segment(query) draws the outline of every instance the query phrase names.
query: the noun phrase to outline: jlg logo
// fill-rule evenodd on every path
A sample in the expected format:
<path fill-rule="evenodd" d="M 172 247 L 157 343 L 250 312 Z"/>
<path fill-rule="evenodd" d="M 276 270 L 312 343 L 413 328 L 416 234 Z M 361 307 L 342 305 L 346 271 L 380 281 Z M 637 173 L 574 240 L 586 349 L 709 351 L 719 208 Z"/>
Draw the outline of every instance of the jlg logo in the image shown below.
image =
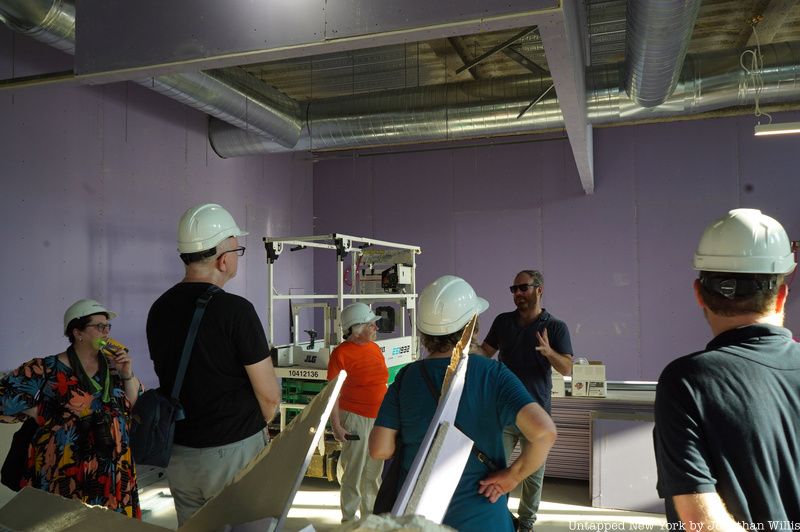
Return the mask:
<path fill-rule="evenodd" d="M 304 361 L 306 363 L 316 363 L 317 359 L 317 355 L 307 355 Z"/>

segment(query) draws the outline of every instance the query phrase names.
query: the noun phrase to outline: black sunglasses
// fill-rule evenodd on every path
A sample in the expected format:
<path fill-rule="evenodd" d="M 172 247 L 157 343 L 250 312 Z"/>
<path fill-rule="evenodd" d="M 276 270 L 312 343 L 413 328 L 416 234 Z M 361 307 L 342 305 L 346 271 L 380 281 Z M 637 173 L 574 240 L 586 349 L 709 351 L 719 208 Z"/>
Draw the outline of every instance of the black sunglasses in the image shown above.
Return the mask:
<path fill-rule="evenodd" d="M 240 246 L 231 250 L 225 251 L 221 253 L 220 253 L 218 257 L 220 257 L 227 253 L 236 253 L 236 255 L 242 257 L 245 253 L 246 248 L 244 246 Z"/>
<path fill-rule="evenodd" d="M 534 287 L 539 286 L 535 283 L 527 283 L 523 284 L 513 285 L 509 286 L 509 289 L 512 294 L 516 291 L 519 290 L 519 291 L 524 293 L 528 291 L 529 287 Z"/>

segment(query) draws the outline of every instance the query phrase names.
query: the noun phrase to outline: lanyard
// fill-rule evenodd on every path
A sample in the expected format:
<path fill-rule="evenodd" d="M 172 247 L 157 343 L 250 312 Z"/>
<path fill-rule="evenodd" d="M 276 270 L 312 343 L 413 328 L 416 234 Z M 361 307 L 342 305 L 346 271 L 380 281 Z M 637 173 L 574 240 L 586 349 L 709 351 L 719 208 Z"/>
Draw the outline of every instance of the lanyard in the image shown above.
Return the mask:
<path fill-rule="evenodd" d="M 73 370 L 77 375 L 79 382 L 84 389 L 88 390 L 92 390 L 96 393 L 102 390 L 102 402 L 107 404 L 110 400 L 110 374 L 108 362 L 103 354 L 98 354 L 100 363 L 100 371 L 102 374 L 102 386 L 94 379 L 89 377 L 84 368 L 72 345 L 67 348 L 67 353 L 68 359 Z"/>

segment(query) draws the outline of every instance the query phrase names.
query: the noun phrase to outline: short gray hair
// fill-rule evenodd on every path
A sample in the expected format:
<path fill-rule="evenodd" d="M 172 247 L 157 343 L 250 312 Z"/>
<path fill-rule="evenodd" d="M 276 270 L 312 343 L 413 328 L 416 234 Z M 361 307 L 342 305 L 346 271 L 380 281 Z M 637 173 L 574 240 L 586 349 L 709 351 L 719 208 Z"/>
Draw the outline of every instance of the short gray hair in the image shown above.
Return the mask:
<path fill-rule="evenodd" d="M 358 336 L 362 334 L 364 330 L 370 323 L 361 323 L 359 324 L 355 324 L 350 327 L 347 331 L 345 331 L 343 335 L 344 339 L 348 339 L 351 336 Z"/>

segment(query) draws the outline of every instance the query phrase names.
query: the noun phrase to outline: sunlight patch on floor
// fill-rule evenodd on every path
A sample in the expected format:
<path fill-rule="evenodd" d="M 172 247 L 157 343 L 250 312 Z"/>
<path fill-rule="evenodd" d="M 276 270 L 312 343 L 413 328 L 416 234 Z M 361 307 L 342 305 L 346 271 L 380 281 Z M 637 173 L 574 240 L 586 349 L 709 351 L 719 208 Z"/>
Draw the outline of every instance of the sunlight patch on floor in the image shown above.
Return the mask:
<path fill-rule="evenodd" d="M 547 501 L 547 490 L 540 506 L 539 517 L 535 529 L 539 532 L 561 532 L 581 530 L 652 530 L 657 531 L 666 530 L 666 523 L 663 515 L 624 511 Z M 310 522 L 317 532 L 329 531 L 339 526 L 341 519 L 338 484 L 325 481 L 306 479 L 296 495 L 289 513 L 285 530 L 300 530 Z M 140 491 L 140 500 L 146 522 L 174 529 L 177 525 L 172 498 L 165 480 L 161 480 Z M 575 486 L 559 492 L 568 494 L 567 500 L 580 501 L 585 487 Z M 509 506 L 515 513 L 520 503 L 516 494 L 509 498 Z"/>

